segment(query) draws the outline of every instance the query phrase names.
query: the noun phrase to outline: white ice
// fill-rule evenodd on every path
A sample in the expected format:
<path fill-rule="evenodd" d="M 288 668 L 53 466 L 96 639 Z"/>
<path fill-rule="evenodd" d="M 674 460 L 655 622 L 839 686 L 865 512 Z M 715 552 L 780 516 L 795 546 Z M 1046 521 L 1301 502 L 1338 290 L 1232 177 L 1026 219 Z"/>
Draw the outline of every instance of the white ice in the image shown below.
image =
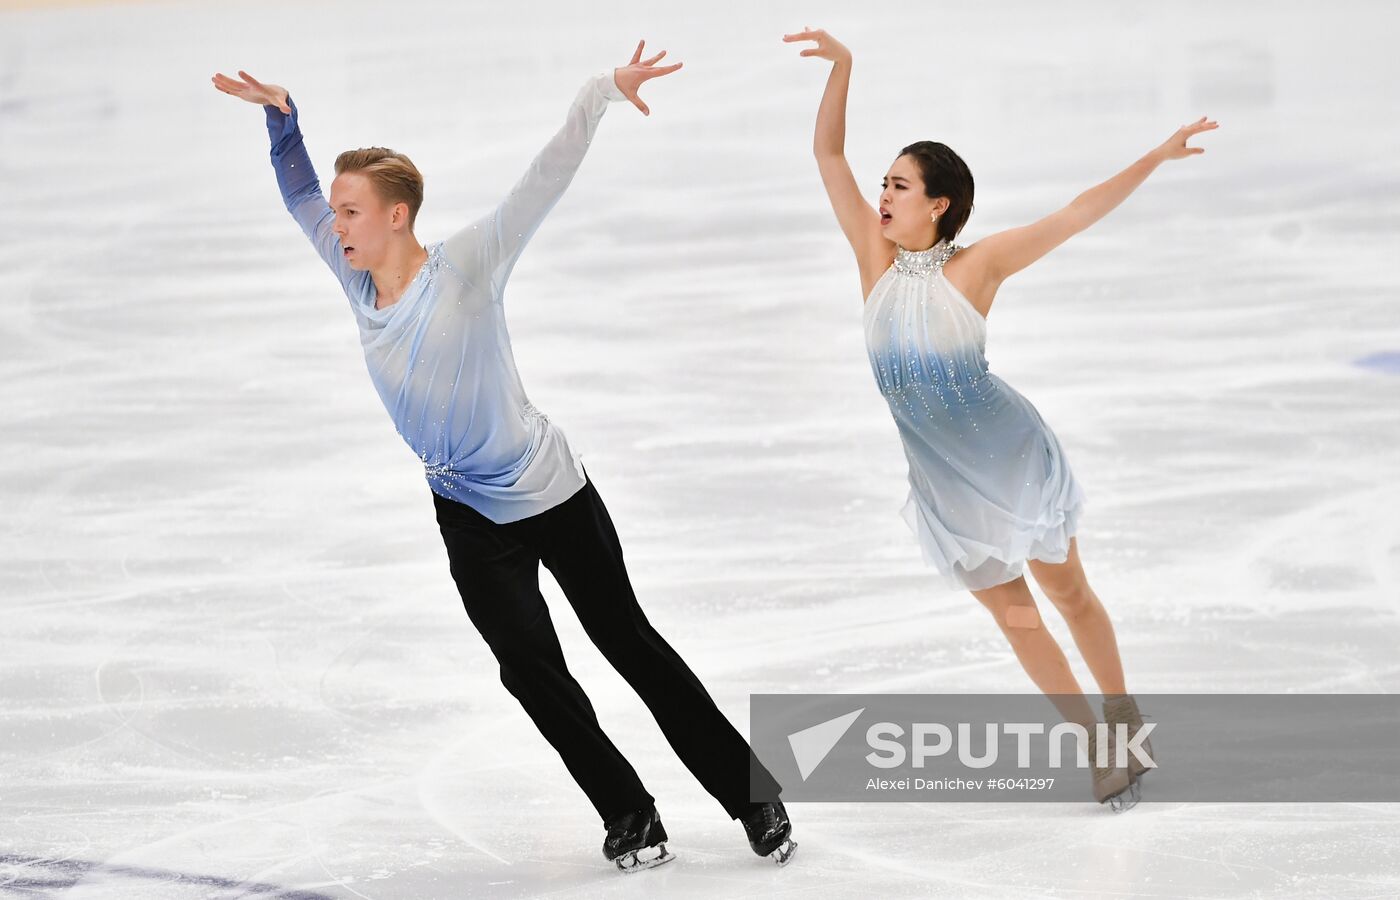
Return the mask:
<path fill-rule="evenodd" d="M 517 358 L 532 400 L 563 426 L 612 509 L 644 607 L 745 732 L 750 692 L 1008 692 L 1033 690 L 993 623 L 969 595 L 937 592 L 901 519 L 905 462 L 861 345 L 858 279 L 810 158 L 811 127 L 828 68 L 779 38 L 808 24 L 832 30 L 856 54 L 847 151 L 870 197 L 899 146 L 923 138 L 947 141 L 978 179 L 977 208 L 960 242 L 1034 220 L 1115 173 L 1200 114 L 1219 120 L 1202 156 L 1165 165 L 1115 212 L 1003 287 L 990 318 L 990 361 L 1054 426 L 1090 499 L 1079 540 L 1090 579 L 1111 613 L 1135 692 L 1392 692 L 1399 688 L 1400 460 L 1400 140 L 1394 10 L 1365 3 L 905 3 L 856 12 L 856 3 L 0 3 L 0 541 L 0 896 L 91 898 L 298 897 L 1376 897 L 1400 895 L 1400 805 L 1145 803 L 1122 816 L 1085 804 L 793 804 L 799 857 L 785 870 L 752 856 L 739 829 L 681 767 L 642 704 L 589 643 L 551 581 L 546 588 L 571 666 L 659 803 L 678 861 L 629 877 L 604 863 L 594 811 L 505 689 L 452 586 L 422 472 L 372 393 L 343 296 L 279 202 L 260 110 L 214 91 L 209 75 L 243 69 L 292 89 L 322 179 L 339 149 L 384 144 L 409 153 L 428 177 L 418 236 L 432 241 L 495 201 L 552 132 L 587 75 L 625 62 L 640 37 L 686 68 L 643 89 L 653 115 L 614 104 L 576 181 L 526 252 L 506 293 Z"/>

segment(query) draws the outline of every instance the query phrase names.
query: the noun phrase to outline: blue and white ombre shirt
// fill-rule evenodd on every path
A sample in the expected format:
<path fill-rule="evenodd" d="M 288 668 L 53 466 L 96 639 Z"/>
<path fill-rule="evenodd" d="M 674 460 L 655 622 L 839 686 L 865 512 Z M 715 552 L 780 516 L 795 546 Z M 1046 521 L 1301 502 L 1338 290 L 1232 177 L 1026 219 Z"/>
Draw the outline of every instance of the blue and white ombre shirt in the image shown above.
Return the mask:
<path fill-rule="evenodd" d="M 333 228 L 334 214 L 322 193 L 300 132 L 295 104 L 288 97 L 290 116 L 273 106 L 264 106 L 271 143 L 271 157 L 285 205 L 342 285 L 356 319 L 369 375 L 399 434 L 423 462 L 430 488 L 438 494 L 468 505 L 496 523 L 512 522 L 546 511 L 573 495 L 586 482 L 582 465 L 560 429 L 528 401 L 514 361 L 502 305 L 505 285 L 523 249 L 569 184 L 610 101 L 625 99 L 609 70 L 589 79 L 579 91 L 560 130 L 550 139 L 503 201 L 493 210 L 442 241 L 425 246 L 429 257 L 396 303 L 376 310 L 377 292 L 369 272 L 350 268 Z"/>

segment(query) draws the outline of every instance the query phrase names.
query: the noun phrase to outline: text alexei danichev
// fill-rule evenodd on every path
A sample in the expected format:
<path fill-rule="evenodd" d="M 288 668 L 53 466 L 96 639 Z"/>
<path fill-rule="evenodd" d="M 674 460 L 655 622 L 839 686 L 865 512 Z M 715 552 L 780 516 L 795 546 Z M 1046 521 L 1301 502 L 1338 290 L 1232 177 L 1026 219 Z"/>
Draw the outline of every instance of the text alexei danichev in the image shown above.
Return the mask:
<path fill-rule="evenodd" d="M 1048 790 L 1053 787 L 1054 778 L 1006 778 L 984 779 L 945 778 L 937 779 L 915 778 L 889 779 L 871 778 L 866 783 L 865 790 L 897 791 L 918 790 L 972 790 L 972 791 L 1029 789 L 1034 790 Z"/>
<path fill-rule="evenodd" d="M 981 790 L 985 784 L 983 779 L 945 778 L 941 779 L 907 778 L 891 780 L 875 778 L 870 778 L 866 785 L 866 790 Z"/>

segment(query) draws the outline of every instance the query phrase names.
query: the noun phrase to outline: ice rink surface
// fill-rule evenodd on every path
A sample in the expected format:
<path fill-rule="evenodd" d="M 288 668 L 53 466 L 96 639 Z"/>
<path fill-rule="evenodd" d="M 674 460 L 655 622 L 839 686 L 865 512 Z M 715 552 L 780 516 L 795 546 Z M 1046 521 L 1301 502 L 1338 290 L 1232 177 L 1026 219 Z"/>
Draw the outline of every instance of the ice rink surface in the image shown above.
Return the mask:
<path fill-rule="evenodd" d="M 1115 212 L 1003 286 L 989 319 L 991 367 L 1040 408 L 1089 496 L 1079 542 L 1090 580 L 1112 615 L 1134 692 L 1393 692 L 1400 688 L 1400 312 L 1400 153 L 1394 11 L 1382 3 L 916 3 L 858 12 L 854 3 L 323 3 L 0 4 L 0 377 L 0 896 L 82 898 L 1085 897 L 1393 897 L 1400 894 L 1400 804 L 1149 804 L 1120 815 L 1085 804 L 792 804 L 798 859 L 781 871 L 750 853 L 740 829 L 681 767 L 642 704 L 587 640 L 551 580 L 545 586 L 571 667 L 656 798 L 679 860 L 659 870 L 623 877 L 602 860 L 596 814 L 510 695 L 454 592 L 421 469 L 373 394 L 343 294 L 279 203 L 260 110 L 213 90 L 209 75 L 241 69 L 291 88 L 323 184 L 339 149 L 380 144 L 409 153 L 428 178 L 418 237 L 434 241 L 496 202 L 556 127 L 587 76 L 626 62 L 640 37 L 686 68 L 643 89 L 653 115 L 612 104 L 575 182 L 525 253 L 506 295 L 517 360 L 532 400 L 562 426 L 612 509 L 643 606 L 745 733 L 750 692 L 1019 692 L 1033 690 L 994 624 L 971 596 L 937 589 L 901 519 L 906 464 L 861 344 L 859 281 L 810 156 L 812 124 L 829 67 L 779 38 L 808 24 L 829 29 L 855 53 L 847 154 L 869 198 L 900 146 L 922 138 L 948 142 L 977 177 L 976 209 L 959 243 L 1037 219 L 1111 176 L 1200 114 L 1219 120 L 1202 156 L 1166 164 Z"/>

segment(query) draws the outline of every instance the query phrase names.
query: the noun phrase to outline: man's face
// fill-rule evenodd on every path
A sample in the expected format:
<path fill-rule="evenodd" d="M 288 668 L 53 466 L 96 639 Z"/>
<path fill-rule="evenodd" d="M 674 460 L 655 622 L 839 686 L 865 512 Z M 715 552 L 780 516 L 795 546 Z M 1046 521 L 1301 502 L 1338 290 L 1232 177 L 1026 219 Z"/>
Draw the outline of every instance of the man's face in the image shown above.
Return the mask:
<path fill-rule="evenodd" d="M 383 261 L 390 240 L 396 231 L 402 229 L 406 223 L 406 204 L 388 205 L 376 191 L 368 177 L 356 172 L 343 172 L 332 181 L 330 204 L 335 214 L 334 229 L 340 240 L 344 257 L 352 268 L 359 270 L 373 269 Z M 398 207 L 397 228 L 395 207 Z"/>

